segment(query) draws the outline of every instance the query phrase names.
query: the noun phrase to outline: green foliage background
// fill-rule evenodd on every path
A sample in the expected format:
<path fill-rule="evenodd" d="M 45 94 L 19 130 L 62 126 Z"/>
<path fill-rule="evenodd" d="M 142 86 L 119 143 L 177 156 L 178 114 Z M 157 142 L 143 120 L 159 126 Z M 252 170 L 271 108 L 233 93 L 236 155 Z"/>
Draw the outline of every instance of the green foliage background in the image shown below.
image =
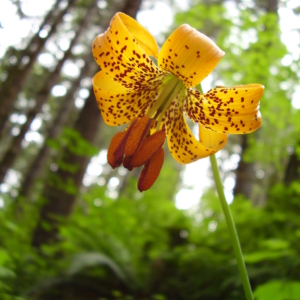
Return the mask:
<path fill-rule="evenodd" d="M 59 178 L 52 176 L 53 185 L 62 184 L 68 193 L 79 193 L 75 208 L 70 218 L 60 218 L 59 240 L 56 244 L 44 245 L 39 251 L 31 246 L 32 235 L 39 216 L 38 208 L 47 200 L 41 197 L 39 184 L 33 199 L 19 197 L 15 201 L 8 195 L 4 196 L 5 208 L 0 210 L 0 300 L 48 299 L 170 299 L 241 300 L 244 296 L 226 225 L 219 202 L 213 189 L 208 189 L 202 197 L 198 207 L 190 211 L 179 211 L 174 204 L 174 198 L 179 188 L 181 168 L 168 155 L 159 178 L 151 190 L 141 194 L 137 192 L 135 176 L 127 178 L 127 184 L 116 200 L 107 195 L 107 185 L 94 184 L 88 188 L 77 188 L 72 182 L 62 183 Z M 299 60 L 294 60 L 291 66 L 282 66 L 282 58 L 289 52 L 281 41 L 277 14 L 248 7 L 239 10 L 239 19 L 230 18 L 223 3 L 195 1 L 188 11 L 176 13 L 173 28 L 185 22 L 214 38 L 216 42 L 227 54 L 214 73 L 213 81 L 217 84 L 220 80 L 227 86 L 250 83 L 263 83 L 266 89 L 261 104 L 263 123 L 262 128 L 250 137 L 250 146 L 242 156 L 246 162 L 255 162 L 257 169 L 265 169 L 265 179 L 255 185 L 256 195 L 265 195 L 266 203 L 263 207 L 255 207 L 251 201 L 241 196 L 236 197 L 230 207 L 235 220 L 256 300 L 300 300 L 300 187 L 299 178 L 289 185 L 285 185 L 283 181 L 289 156 L 286 147 L 293 146 L 299 158 L 299 111 L 291 107 L 291 98 L 299 79 Z M 96 149 L 70 128 L 66 128 L 58 139 L 51 139 L 47 142 L 53 151 L 59 151 L 62 145 L 77 154 L 91 156 L 106 148 L 112 133 L 111 128 L 104 129 L 101 136 L 103 149 Z M 226 149 L 230 154 L 234 153 L 234 145 L 239 144 L 239 137 L 231 137 Z M 242 38 L 252 30 L 257 36 L 245 46 Z M 58 163 L 60 169 L 76 172 L 76 166 L 65 165 L 61 159 Z M 108 173 L 106 181 L 117 173 Z M 228 38 L 235 32 L 235 40 Z"/>

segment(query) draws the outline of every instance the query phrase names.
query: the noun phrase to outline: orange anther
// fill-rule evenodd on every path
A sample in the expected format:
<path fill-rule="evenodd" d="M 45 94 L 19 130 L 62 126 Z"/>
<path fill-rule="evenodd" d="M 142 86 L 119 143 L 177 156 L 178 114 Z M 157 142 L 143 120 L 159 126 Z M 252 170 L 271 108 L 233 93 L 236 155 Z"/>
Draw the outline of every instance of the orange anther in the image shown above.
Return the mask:
<path fill-rule="evenodd" d="M 123 161 L 123 165 L 125 169 L 126 167 L 130 172 L 133 168 L 130 163 L 130 157 L 126 156 L 125 157 Z"/>
<path fill-rule="evenodd" d="M 121 165 L 122 163 L 123 158 L 123 154 L 120 160 L 115 158 L 117 157 L 113 154 L 120 143 L 124 135 L 124 132 L 117 132 L 113 137 L 110 143 L 107 154 L 107 158 L 108 162 L 113 169 Z"/>
<path fill-rule="evenodd" d="M 158 177 L 162 167 L 164 160 L 164 151 L 162 148 L 157 151 L 145 165 L 144 169 L 143 169 L 139 178 L 138 184 L 138 188 L 140 192 L 147 190 L 152 186 Z"/>
<path fill-rule="evenodd" d="M 154 155 L 163 145 L 165 141 L 166 136 L 164 131 L 157 131 L 152 135 L 145 140 L 137 151 L 130 160 L 130 165 L 133 167 L 138 167 L 142 165 Z"/>
<path fill-rule="evenodd" d="M 147 135 L 151 126 L 152 122 L 152 120 L 147 116 L 143 116 L 143 117 L 137 120 L 132 129 L 127 140 L 125 150 L 125 155 L 129 157 L 133 155 L 138 149 Z"/>
<path fill-rule="evenodd" d="M 122 156 L 123 157 L 126 145 L 127 140 L 130 134 L 130 133 L 137 121 L 136 119 L 132 119 L 130 123 L 130 124 L 127 129 L 124 133 L 124 135 L 115 149 L 114 153 L 113 153 L 116 158 L 117 159 Z"/>

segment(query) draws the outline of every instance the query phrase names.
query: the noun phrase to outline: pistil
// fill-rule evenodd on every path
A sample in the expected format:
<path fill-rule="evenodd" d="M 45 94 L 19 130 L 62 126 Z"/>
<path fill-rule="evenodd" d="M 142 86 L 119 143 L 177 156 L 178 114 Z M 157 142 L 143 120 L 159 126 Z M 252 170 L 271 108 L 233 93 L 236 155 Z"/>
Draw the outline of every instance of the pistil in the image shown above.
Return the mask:
<path fill-rule="evenodd" d="M 174 88 L 177 84 L 179 80 L 174 76 L 170 74 L 170 76 L 165 79 L 162 85 L 162 89 L 155 102 L 148 112 L 147 114 L 150 118 L 154 116 L 159 111 L 160 111 L 163 106 L 163 102 L 164 103 L 166 99 L 168 99 Z"/>

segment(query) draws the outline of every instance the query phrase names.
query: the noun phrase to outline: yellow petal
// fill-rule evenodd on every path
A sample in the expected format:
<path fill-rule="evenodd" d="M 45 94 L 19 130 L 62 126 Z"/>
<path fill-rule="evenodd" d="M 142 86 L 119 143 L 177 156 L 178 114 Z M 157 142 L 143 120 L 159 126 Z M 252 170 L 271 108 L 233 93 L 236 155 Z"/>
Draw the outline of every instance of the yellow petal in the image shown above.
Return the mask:
<path fill-rule="evenodd" d="M 249 84 L 251 85 L 237 86 L 230 88 L 221 87 L 212 89 L 207 93 L 204 96 L 197 91 L 193 90 L 188 90 L 188 98 L 185 104 L 185 111 L 192 120 L 200 123 L 207 128 L 219 133 L 242 134 L 249 133 L 259 128 L 261 124 L 261 116 L 259 110 L 259 101 L 262 96 L 264 90 L 264 86 L 259 84 Z"/>
<path fill-rule="evenodd" d="M 157 46 L 153 37 L 134 20 L 124 14 L 118 13 L 113 18 L 108 29 L 105 33 L 98 36 L 95 39 L 92 47 L 94 58 L 101 68 L 104 71 L 116 81 L 117 81 L 127 88 L 140 89 L 146 86 L 151 82 L 159 81 L 165 76 L 166 72 L 159 69 L 151 60 L 147 54 L 155 55 L 157 51 Z"/>
<path fill-rule="evenodd" d="M 187 88 L 195 86 L 211 73 L 211 72 L 225 53 L 210 39 L 208 37 L 186 24 L 176 29 L 165 42 L 159 54 L 158 62 L 158 66 L 172 73 L 184 82 Z"/>
<path fill-rule="evenodd" d="M 93 86 L 96 99 L 104 121 L 107 125 L 116 126 L 127 123 L 134 118 L 141 117 L 145 115 L 153 104 L 159 92 L 160 86 L 153 84 L 149 84 L 148 89 L 144 89 L 137 91 L 131 89 L 127 89 L 119 83 L 115 81 L 104 71 L 99 71 L 93 78 Z"/>
<path fill-rule="evenodd" d="M 222 133 L 218 133 L 204 127 L 203 125 L 199 124 L 199 139 L 202 144 L 206 147 L 213 150 L 218 151 L 223 148 L 225 147 L 227 140 L 227 136 L 229 135 Z"/>
<path fill-rule="evenodd" d="M 191 131 L 186 122 L 185 118 L 183 114 L 183 102 L 185 98 L 185 91 L 186 90 L 182 89 L 176 99 L 173 101 L 163 117 L 161 125 L 165 130 L 167 135 L 168 145 L 170 152 L 174 158 L 176 160 L 181 163 L 186 164 L 208 156 L 216 152 L 216 150 L 205 146 L 194 137 Z"/>
<path fill-rule="evenodd" d="M 117 15 L 119 16 L 123 23 L 127 28 L 129 32 L 133 35 L 135 39 L 143 50 L 144 50 L 147 55 L 155 57 L 157 60 L 158 56 L 158 47 L 156 42 L 153 36 L 142 26 L 135 20 L 127 15 L 123 13 L 118 13 Z"/>

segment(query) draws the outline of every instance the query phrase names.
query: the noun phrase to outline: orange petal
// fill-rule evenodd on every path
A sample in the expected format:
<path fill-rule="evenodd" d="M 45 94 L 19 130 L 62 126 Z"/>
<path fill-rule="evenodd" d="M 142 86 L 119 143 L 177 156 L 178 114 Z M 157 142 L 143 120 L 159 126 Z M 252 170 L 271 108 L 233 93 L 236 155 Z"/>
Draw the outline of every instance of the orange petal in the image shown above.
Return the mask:
<path fill-rule="evenodd" d="M 158 177 L 162 167 L 164 160 L 164 151 L 161 147 L 161 149 L 159 149 L 145 165 L 145 166 L 141 173 L 138 183 L 138 188 L 140 192 L 147 190 L 152 186 Z"/>
<path fill-rule="evenodd" d="M 196 139 L 193 135 L 185 119 L 183 111 L 183 102 L 186 101 L 186 92 L 184 87 L 183 87 L 172 102 L 162 118 L 161 124 L 161 128 L 164 128 L 166 132 L 168 142 L 168 146 L 171 154 L 175 160 L 183 164 L 187 164 L 195 161 L 201 158 L 209 156 L 217 151 L 203 144 Z"/>
<path fill-rule="evenodd" d="M 260 84 L 248 84 L 250 85 L 236 86 L 232 88 L 220 87 L 212 89 L 205 94 L 200 94 L 199 91 L 192 90 L 188 90 L 188 96 L 185 105 L 185 111 L 192 120 L 199 123 L 215 132 L 234 134 L 243 134 L 252 132 L 259 128 L 261 124 L 261 116 L 259 110 L 259 102 L 264 90 L 264 86 Z"/>
<path fill-rule="evenodd" d="M 93 43 L 92 49 L 94 58 L 103 71 L 113 79 L 122 85 L 126 88 L 131 88 L 138 90 L 149 85 L 149 81 L 160 81 L 167 73 L 164 71 L 159 69 L 148 56 L 147 54 L 157 56 L 158 49 L 154 38 L 140 25 L 133 19 L 123 14 L 118 13 L 111 19 L 110 26 L 105 33 L 97 36 Z"/>
<path fill-rule="evenodd" d="M 199 122 L 199 139 L 202 144 L 206 147 L 213 150 L 218 151 L 223 148 L 225 147 L 227 140 L 227 134 L 215 132 L 211 130 L 206 128 L 201 124 Z"/>
<path fill-rule="evenodd" d="M 133 167 L 138 167 L 142 165 L 152 157 L 163 145 L 165 141 L 166 137 L 165 132 L 163 131 L 159 131 L 157 132 L 156 132 L 145 140 L 139 149 L 130 160 L 130 165 Z"/>
<path fill-rule="evenodd" d="M 157 60 L 158 54 L 158 47 L 154 37 L 142 26 L 134 19 L 123 13 L 118 12 L 116 16 L 120 17 L 120 18 L 125 26 L 128 30 L 133 36 L 136 40 L 141 48 L 145 51 L 146 54 L 155 57 Z"/>
<path fill-rule="evenodd" d="M 147 116 L 141 117 L 143 118 L 138 119 L 131 132 L 127 140 L 125 150 L 125 155 L 129 157 L 133 155 L 142 143 L 150 129 L 152 122 L 152 120 Z"/>
<path fill-rule="evenodd" d="M 108 162 L 113 169 L 114 169 L 122 164 L 123 157 L 123 155 L 121 160 L 118 160 L 116 161 L 114 153 L 116 149 L 120 143 L 124 134 L 124 132 L 119 132 L 115 134 L 111 140 L 108 150 L 107 154 L 107 158 Z"/>
<path fill-rule="evenodd" d="M 184 24 L 175 30 L 165 42 L 159 54 L 158 63 L 159 67 L 172 73 L 185 83 L 186 87 L 194 87 L 206 77 L 210 74 L 225 53 L 209 38 L 195 29 L 188 25 Z"/>
<path fill-rule="evenodd" d="M 105 70 L 102 70 L 93 77 L 93 86 L 96 99 L 102 116 L 105 123 L 111 126 L 116 126 L 128 123 L 133 118 L 144 116 L 154 104 L 162 88 L 162 82 L 156 82 L 150 81 L 139 90 L 127 89 L 120 83 L 114 80 L 113 78 L 106 74 Z"/>

